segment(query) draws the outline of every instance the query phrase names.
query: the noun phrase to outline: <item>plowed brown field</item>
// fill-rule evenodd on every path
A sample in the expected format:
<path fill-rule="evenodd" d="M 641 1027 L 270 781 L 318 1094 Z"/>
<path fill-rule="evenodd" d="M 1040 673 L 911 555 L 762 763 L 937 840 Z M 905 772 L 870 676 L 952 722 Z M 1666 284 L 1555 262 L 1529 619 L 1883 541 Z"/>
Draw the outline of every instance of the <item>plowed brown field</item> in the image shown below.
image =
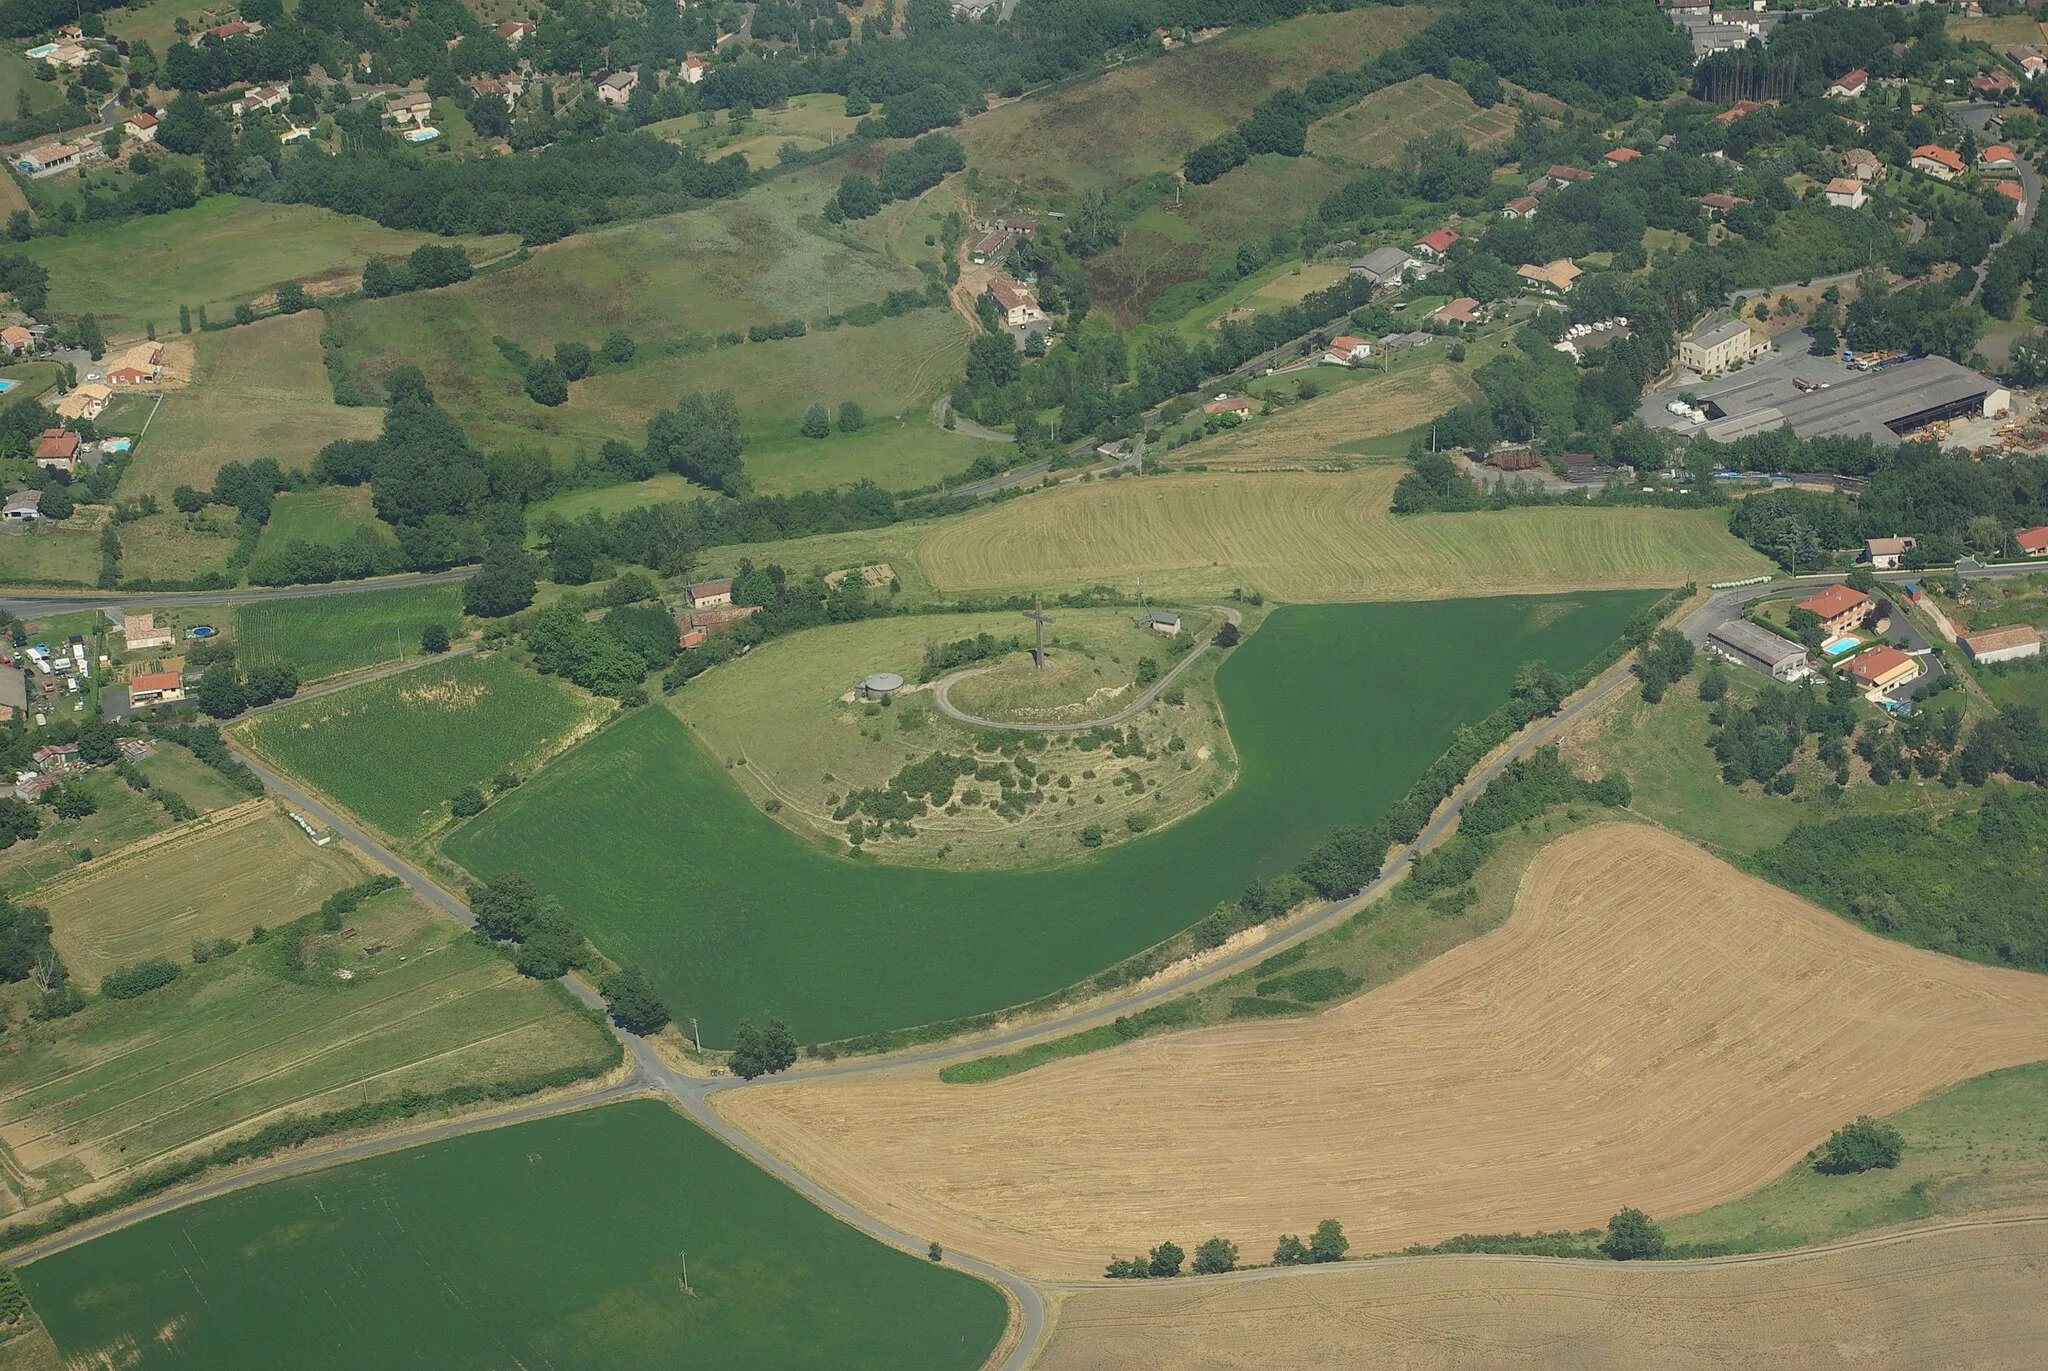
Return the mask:
<path fill-rule="evenodd" d="M 1999 1067 L 2048 1057 L 2048 977 L 1969 964 L 1876 938 L 1657 829 L 1613 823 L 1562 838 L 1531 864 L 1508 923 L 1391 984 L 1309 1020 L 1248 1024 L 1152 1039 L 986 1084 L 944 1086 L 925 1068 L 718 1095 L 719 1109 L 830 1188 L 908 1230 L 1037 1276 L 1092 1276 L 1107 1257 L 1173 1238 L 1185 1247 L 1218 1232 L 1261 1254 L 1279 1231 L 1306 1232 L 1322 1217 L 1338 1217 L 1361 1254 L 1473 1231 L 1596 1226 L 1626 1203 L 1668 1216 L 1744 1194 L 1784 1171 L 1846 1119 L 1900 1109 L 1934 1088 Z"/>
<path fill-rule="evenodd" d="M 1852 1366 L 1862 1371 L 2037 1367 L 2048 1341 L 2048 1301 L 2041 1298 L 2048 1259 L 2048 1219 L 2028 1223 L 1931 1231 L 1755 1262 L 1699 1266 L 1544 1263 L 1483 1258 L 1397 1260 L 1227 1283 L 1155 1282 L 1069 1297 L 1037 1371 L 1173 1371 L 1192 1366 L 1263 1371 L 1277 1365 L 1371 1366 L 1376 1371 L 1499 1371 L 1569 1367 L 1579 1371 L 1731 1371 Z"/>

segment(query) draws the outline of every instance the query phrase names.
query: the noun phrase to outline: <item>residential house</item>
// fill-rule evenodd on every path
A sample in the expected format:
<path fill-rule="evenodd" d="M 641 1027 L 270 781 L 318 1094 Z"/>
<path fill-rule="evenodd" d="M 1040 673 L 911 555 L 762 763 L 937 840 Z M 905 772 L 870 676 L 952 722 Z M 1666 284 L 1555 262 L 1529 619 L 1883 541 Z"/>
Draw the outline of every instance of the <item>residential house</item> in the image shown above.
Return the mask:
<path fill-rule="evenodd" d="M 1797 607 L 1811 611 L 1819 617 L 1828 635 L 1838 635 L 1863 624 L 1875 612 L 1875 601 L 1868 595 L 1839 582 L 1825 587 L 1814 595 L 1798 603 Z"/>
<path fill-rule="evenodd" d="M 77 69 L 96 59 L 96 52 L 75 42 L 58 43 L 46 53 L 42 60 L 51 67 Z"/>
<path fill-rule="evenodd" d="M 395 124 L 422 124 L 431 116 L 432 98 L 423 91 L 411 91 L 394 96 L 385 103 L 384 118 Z"/>
<path fill-rule="evenodd" d="M 1556 188 L 1562 189 L 1574 183 L 1592 179 L 1593 173 L 1579 168 L 1563 165 L 1551 165 L 1544 174 L 1544 178 Z"/>
<path fill-rule="evenodd" d="M 1643 153 L 1633 148 L 1624 146 L 1612 149 L 1604 154 L 1604 160 L 1610 164 L 1619 166 L 1640 158 Z"/>
<path fill-rule="evenodd" d="M 1479 303 L 1474 297 L 1459 297 L 1441 307 L 1430 316 L 1432 320 L 1442 323 L 1471 325 L 1479 322 L 1478 312 Z"/>
<path fill-rule="evenodd" d="M 615 106 L 622 106 L 626 104 L 639 81 L 639 74 L 637 69 L 611 73 L 597 85 L 597 95 L 600 102 Z"/>
<path fill-rule="evenodd" d="M 1967 168 L 1956 152 L 1937 144 L 1928 144 L 1914 149 L 1908 164 L 1914 169 L 1944 181 L 1949 181 L 1962 174 Z"/>
<path fill-rule="evenodd" d="M 7 495 L 4 506 L 0 508 L 0 520 L 15 523 L 32 523 L 40 518 L 40 500 L 43 492 L 37 490 L 20 490 Z"/>
<path fill-rule="evenodd" d="M 1561 295 L 1569 292 L 1583 271 L 1567 259 L 1561 258 L 1542 266 L 1525 264 L 1517 268 L 1517 273 L 1529 286 L 1546 295 Z"/>
<path fill-rule="evenodd" d="M 1538 201 L 1534 196 L 1524 195 L 1510 200 L 1504 205 L 1501 212 L 1503 217 L 1511 219 L 1526 219 L 1534 216 L 1538 208 Z"/>
<path fill-rule="evenodd" d="M 164 345 L 153 340 L 134 345 L 115 357 L 108 359 L 110 364 L 108 379 L 112 384 L 135 384 L 156 380 L 160 372 Z M 140 375 L 141 380 L 118 381 L 113 377 L 116 370 Z"/>
<path fill-rule="evenodd" d="M 1906 652 L 1889 645 L 1880 645 L 1862 652 L 1850 659 L 1845 668 L 1849 675 L 1868 686 L 1878 690 L 1884 690 L 1915 680 L 1921 673 L 1920 664 Z"/>
<path fill-rule="evenodd" d="M 1748 203 L 1747 199 L 1717 192 L 1700 196 L 1698 202 L 1708 211 L 1710 218 L 1723 217 L 1741 204 Z"/>
<path fill-rule="evenodd" d="M 258 87 L 245 92 L 231 102 L 230 108 L 234 118 L 241 119 L 252 113 L 268 111 L 286 104 L 289 98 L 288 91 L 269 87 Z"/>
<path fill-rule="evenodd" d="M 497 27 L 496 34 L 511 46 L 517 48 L 524 39 L 537 31 L 537 25 L 531 21 L 521 20 L 508 20 Z"/>
<path fill-rule="evenodd" d="M 1868 86 L 1869 78 L 1868 72 L 1862 69 L 1855 69 L 1845 73 L 1829 86 L 1825 94 L 1828 98 L 1839 99 L 1848 99 L 1859 98 L 1865 94 Z"/>
<path fill-rule="evenodd" d="M 1729 125 L 1744 117 L 1763 108 L 1763 103 L 1747 100 L 1740 100 L 1726 110 L 1714 116 L 1714 122 Z"/>
<path fill-rule="evenodd" d="M 2019 82 L 2007 72 L 2000 68 L 1989 73 L 1972 78 L 1969 83 L 1972 90 L 1982 96 L 1991 97 L 2001 96 L 2016 92 L 2020 89 Z"/>
<path fill-rule="evenodd" d="M 79 464 L 81 441 L 77 433 L 61 428 L 50 428 L 42 431 L 37 440 L 34 459 L 39 466 L 51 470 L 59 470 L 71 475 Z"/>
<path fill-rule="evenodd" d="M 1863 561 L 1877 569 L 1893 569 L 1899 566 L 1905 553 L 1917 548 L 1917 539 L 1911 536 L 1866 539 Z"/>
<path fill-rule="evenodd" d="M 1993 187 L 1995 193 L 1999 194 L 2013 202 L 2017 213 L 2023 213 L 2025 208 L 2025 198 L 2023 190 L 2018 182 L 2008 180 L 1995 183 Z"/>
<path fill-rule="evenodd" d="M 697 57 L 690 57 L 685 60 L 682 67 L 682 74 L 685 82 L 691 84 L 699 84 L 705 79 L 710 65 Z"/>
<path fill-rule="evenodd" d="M 2019 530 L 2013 536 L 2013 540 L 2025 556 L 2032 558 L 2048 556 L 2048 525 Z"/>
<path fill-rule="evenodd" d="M 2048 71 L 2048 56 L 2044 56 L 2040 48 L 2030 45 L 2016 45 L 2006 48 L 2006 55 L 2020 67 L 2023 77 L 2030 81 L 2042 75 L 2044 71 Z"/>
<path fill-rule="evenodd" d="M 1006 228 L 997 227 L 988 231 L 977 242 L 971 251 L 971 260 L 978 265 L 995 260 L 1000 260 L 1006 253 L 1014 235 Z"/>
<path fill-rule="evenodd" d="M 1703 375 L 1717 373 L 1770 350 L 1769 340 L 1753 330 L 1747 322 L 1738 318 L 1722 319 L 1710 315 L 1680 341 L 1678 351 L 1679 363 Z"/>
<path fill-rule="evenodd" d="M 1217 398 L 1202 405 L 1202 412 L 1206 415 L 1234 415 L 1241 419 L 1250 417 L 1252 410 L 1252 403 L 1247 397 L 1239 396 L 1219 395 Z"/>
<path fill-rule="evenodd" d="M 151 613 L 138 614 L 125 614 L 123 618 L 123 633 L 126 649 L 131 652 L 176 645 L 176 631 L 167 625 L 158 625 Z"/>
<path fill-rule="evenodd" d="M 2016 167 L 2016 154 L 2011 147 L 1995 143 L 1980 150 L 1977 161 L 1979 171 L 2014 171 Z"/>
<path fill-rule="evenodd" d="M 1411 245 L 1412 252 L 1431 259 L 1442 259 L 1460 238 L 1459 234 L 1448 228 L 1440 228 L 1422 236 Z"/>
<path fill-rule="evenodd" d="M 1345 365 L 1370 359 L 1372 346 L 1366 340 L 1348 335 L 1341 335 L 1332 339 L 1323 353 L 1323 361 Z"/>
<path fill-rule="evenodd" d="M 1656 145 L 1660 150 L 1669 151 L 1676 147 L 1677 135 L 1667 133 L 1658 137 Z"/>
<path fill-rule="evenodd" d="M 80 385 L 58 400 L 52 407 L 54 413 L 66 420 L 94 420 L 103 412 L 113 396 L 112 388 L 101 382 L 88 382 Z"/>
<path fill-rule="evenodd" d="M 476 96 L 495 96 L 510 100 L 510 91 L 499 79 L 485 77 L 472 80 L 468 83 Z"/>
<path fill-rule="evenodd" d="M 1405 250 L 1384 246 L 1349 264 L 1349 274 L 1354 277 L 1364 277 L 1380 287 L 1401 284 L 1421 266 Z"/>
<path fill-rule="evenodd" d="M 67 144 L 51 143 L 38 146 L 16 156 L 16 166 L 29 176 L 41 176 L 76 166 L 79 154 L 76 148 Z"/>
<path fill-rule="evenodd" d="M 1979 632 L 1960 635 L 1958 641 L 1973 662 L 1988 663 L 2038 656 L 2042 646 L 2040 633 L 2031 626 L 2022 624 L 1999 627 Z"/>
<path fill-rule="evenodd" d="M 263 25 L 259 22 L 245 22 L 238 19 L 204 30 L 201 34 L 195 35 L 191 41 L 193 46 L 197 46 L 206 38 L 213 38 L 223 42 L 238 37 L 259 35 L 263 30 Z"/>
<path fill-rule="evenodd" d="M 185 699 L 181 673 L 173 671 L 137 673 L 131 677 L 129 683 L 129 701 L 134 705 L 177 702 Z"/>
<path fill-rule="evenodd" d="M 994 299 L 1004 323 L 1012 327 L 1019 327 L 1044 320 L 1045 316 L 1032 291 L 1022 283 L 1005 275 L 999 274 L 991 278 L 987 288 L 988 295 Z"/>
<path fill-rule="evenodd" d="M 29 329 L 20 325 L 9 325 L 0 329 L 0 349 L 13 356 L 20 356 L 33 350 L 35 343 L 35 337 Z"/>
<path fill-rule="evenodd" d="M 129 138 L 144 142 L 154 142 L 157 135 L 158 119 L 148 112 L 137 112 L 126 119 L 123 126 L 124 134 Z"/>
<path fill-rule="evenodd" d="M 1854 148 L 1843 154 L 1842 160 L 1845 171 L 1866 182 L 1875 182 L 1884 180 L 1886 170 L 1880 159 L 1867 149 Z"/>
<path fill-rule="evenodd" d="M 1149 616 L 1149 625 L 1153 631 L 1169 636 L 1178 636 L 1182 628 L 1182 619 L 1178 613 L 1164 610 L 1152 610 Z"/>
<path fill-rule="evenodd" d="M 685 590 L 686 603 L 692 610 L 732 605 L 733 580 L 724 578 L 686 585 Z"/>
<path fill-rule="evenodd" d="M 1852 176 L 1831 178 L 1825 187 L 1826 202 L 1833 207 L 1862 208 L 1866 200 L 1864 184 L 1860 179 Z"/>

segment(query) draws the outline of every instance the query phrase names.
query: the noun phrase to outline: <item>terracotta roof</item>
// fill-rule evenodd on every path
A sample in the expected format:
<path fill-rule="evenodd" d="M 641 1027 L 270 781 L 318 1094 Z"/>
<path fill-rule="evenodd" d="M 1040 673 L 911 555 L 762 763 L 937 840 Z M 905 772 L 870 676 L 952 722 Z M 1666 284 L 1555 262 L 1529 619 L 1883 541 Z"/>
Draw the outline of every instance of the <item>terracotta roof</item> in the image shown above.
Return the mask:
<path fill-rule="evenodd" d="M 1991 145 L 1979 151 L 1978 160 L 1981 165 L 1988 165 L 2000 162 L 2014 162 L 2016 155 L 2011 147 L 2003 145 Z"/>
<path fill-rule="evenodd" d="M 1475 312 L 1480 303 L 1474 297 L 1460 297 L 1439 308 L 1431 317 L 1449 322 L 1471 323 L 1476 321 Z"/>
<path fill-rule="evenodd" d="M 1022 308 L 1035 308 L 1037 304 L 1035 297 L 1023 284 L 1003 275 L 997 275 L 991 279 L 987 288 L 988 292 L 1005 311 Z"/>
<path fill-rule="evenodd" d="M 1860 69 L 1855 69 L 1844 73 L 1833 82 L 1830 88 L 1839 87 L 1852 90 L 1859 86 L 1866 85 L 1869 80 L 1867 71 Z"/>
<path fill-rule="evenodd" d="M 1606 160 L 1612 163 L 1621 164 L 1640 158 L 1643 154 L 1634 148 L 1626 147 L 1617 147 L 1604 154 Z"/>
<path fill-rule="evenodd" d="M 2018 531 L 2014 535 L 2014 541 L 2023 550 L 2029 552 L 2048 550 L 2048 524 Z"/>
<path fill-rule="evenodd" d="M 1861 653 L 1851 659 L 1847 666 L 1848 673 L 1863 681 L 1875 681 L 1897 670 L 1903 665 L 1912 665 L 1912 659 L 1907 653 L 1889 645 L 1881 645 Z"/>
<path fill-rule="evenodd" d="M 1699 203 L 1708 208 L 1726 213 L 1741 204 L 1748 203 L 1746 199 L 1722 193 L 1710 193 L 1699 197 Z"/>
<path fill-rule="evenodd" d="M 158 122 L 155 116 L 146 112 L 136 112 L 126 118 L 125 123 L 130 126 L 143 129 L 155 127 Z"/>
<path fill-rule="evenodd" d="M 1957 153 L 1945 147 L 1933 143 L 1915 148 L 1912 154 L 1913 158 L 1933 161 L 1950 169 L 1959 172 L 1965 170 L 1965 165 Z"/>
<path fill-rule="evenodd" d="M 1873 538 L 1866 540 L 1866 548 L 1871 555 L 1898 556 L 1917 547 L 1917 540 L 1911 536 Z"/>
<path fill-rule="evenodd" d="M 1832 178 L 1826 185 L 1826 192 L 1832 194 L 1854 195 L 1863 191 L 1864 184 L 1860 179 L 1852 176 Z"/>
<path fill-rule="evenodd" d="M 129 683 L 131 697 L 138 693 L 162 692 L 179 689 L 182 685 L 182 677 L 179 672 L 140 673 L 132 676 Z"/>
<path fill-rule="evenodd" d="M 1369 347 L 1369 341 L 1357 337 L 1346 335 L 1341 335 L 1332 339 L 1328 350 L 1339 353 L 1349 354 L 1362 347 Z"/>
<path fill-rule="evenodd" d="M 1996 192 L 2018 203 L 2024 203 L 2024 192 L 2017 183 L 2010 181 L 2000 181 L 1994 188 Z"/>
<path fill-rule="evenodd" d="M 1838 583 L 1826 587 L 1812 596 L 1799 602 L 1798 607 L 1812 611 L 1823 620 L 1828 620 L 1859 606 L 1868 606 L 1871 602 L 1869 596 L 1844 584 Z"/>
<path fill-rule="evenodd" d="M 37 459 L 67 459 L 75 457 L 80 445 L 79 434 L 68 430 L 50 429 L 42 432 L 39 437 L 35 455 Z"/>
<path fill-rule="evenodd" d="M 1525 279 L 1550 285 L 1560 290 L 1568 290 L 1582 273 L 1581 269 L 1567 259 L 1560 259 L 1543 266 L 1523 265 L 1517 268 L 1517 275 Z"/>
<path fill-rule="evenodd" d="M 1580 181 L 1590 179 L 1592 173 L 1579 168 L 1563 165 L 1551 165 L 1545 175 L 1554 180 L 1573 181 Z"/>
<path fill-rule="evenodd" d="M 1414 246 L 1428 249 L 1439 254 L 1445 253 L 1461 236 L 1449 228 L 1439 228 L 1417 239 Z"/>
<path fill-rule="evenodd" d="M 2039 631 L 2027 624 L 2003 626 L 1979 632 L 1960 635 L 1960 640 L 1969 650 L 1973 657 L 1985 652 L 2002 650 L 2040 642 Z"/>
<path fill-rule="evenodd" d="M 1509 200 L 1503 207 L 1518 214 L 1526 215 L 1538 208 L 1538 201 L 1532 196 L 1525 195 Z"/>

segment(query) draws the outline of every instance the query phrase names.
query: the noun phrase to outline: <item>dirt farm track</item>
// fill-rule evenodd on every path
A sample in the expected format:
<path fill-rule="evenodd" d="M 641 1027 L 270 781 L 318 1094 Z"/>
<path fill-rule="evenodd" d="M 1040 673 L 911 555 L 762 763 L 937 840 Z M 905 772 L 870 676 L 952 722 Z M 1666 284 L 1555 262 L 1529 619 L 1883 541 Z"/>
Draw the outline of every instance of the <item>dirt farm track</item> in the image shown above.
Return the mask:
<path fill-rule="evenodd" d="M 2048 1341 L 2048 1218 L 2023 1223 L 1971 1224 L 1748 1263 L 1708 1265 L 1566 1263 L 1478 1258 L 1351 1264 L 1322 1273 L 1227 1283 L 1154 1282 L 1069 1296 L 1034 1371 L 1174 1371 L 1186 1366 L 1263 1371 L 1277 1363 L 1371 1366 L 1376 1371 L 1620 1371 L 1648 1366 L 1674 1371 L 1777 1371 L 1781 1368 L 1853 1367 L 1860 1371 L 1920 1371 L 1924 1368 L 2035 1368 Z"/>
<path fill-rule="evenodd" d="M 716 1097 L 719 1112 L 834 1191 L 887 1221 L 1033 1277 L 1096 1277 L 1105 1259 L 1172 1237 L 1186 1247 L 1219 1232 L 1254 1252 L 1329 1215 L 1343 1221 L 1355 1254 L 1385 1251 L 1461 1233 L 1592 1227 L 1626 1203 L 1669 1217 L 1745 1194 L 1783 1172 L 1847 1118 L 1899 1110 L 1934 1089 L 1985 1071 L 2048 1057 L 2048 980 L 1970 964 L 1879 939 L 1658 829 L 1617 822 L 1563 837 L 1531 863 L 1508 923 L 1386 986 L 1312 1019 L 1251 1023 L 1151 1039 L 981 1085 L 940 1085 L 929 1067 L 751 1089 Z"/>

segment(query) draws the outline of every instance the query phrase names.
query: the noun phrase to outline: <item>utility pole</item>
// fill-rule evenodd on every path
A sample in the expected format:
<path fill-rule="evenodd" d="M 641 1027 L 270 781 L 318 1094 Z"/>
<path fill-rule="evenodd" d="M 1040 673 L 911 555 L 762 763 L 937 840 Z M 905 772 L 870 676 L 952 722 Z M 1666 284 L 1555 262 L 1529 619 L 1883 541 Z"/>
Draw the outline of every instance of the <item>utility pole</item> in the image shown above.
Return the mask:
<path fill-rule="evenodd" d="M 701 1035 L 698 1025 L 698 1019 L 693 1016 L 691 1020 L 692 1024 L 693 1038 L 697 1051 L 702 1052 Z"/>

